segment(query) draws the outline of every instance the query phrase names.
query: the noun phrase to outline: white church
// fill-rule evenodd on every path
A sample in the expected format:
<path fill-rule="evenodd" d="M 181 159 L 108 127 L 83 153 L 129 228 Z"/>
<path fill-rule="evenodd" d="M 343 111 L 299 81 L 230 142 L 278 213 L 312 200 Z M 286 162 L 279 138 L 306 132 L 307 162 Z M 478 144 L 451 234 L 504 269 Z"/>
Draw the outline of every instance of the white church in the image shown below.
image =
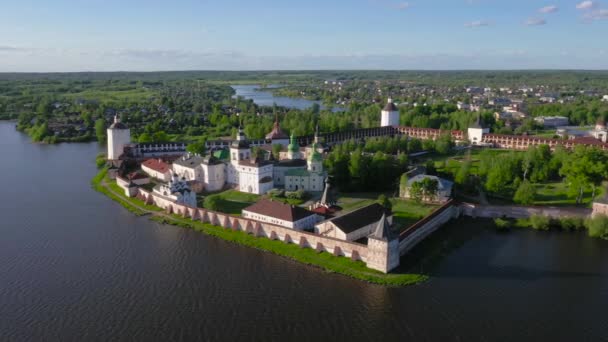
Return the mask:
<path fill-rule="evenodd" d="M 173 176 L 168 187 L 156 190 L 168 194 L 175 194 L 169 188 L 174 187 L 179 183 L 181 192 L 183 184 L 178 182 L 195 182 L 202 183 L 205 191 L 214 192 L 229 187 L 248 193 L 257 194 L 264 194 L 276 186 L 284 186 L 287 190 L 322 191 L 324 182 L 327 175 L 323 168 L 323 159 L 317 148 L 318 138 L 316 134 L 308 159 L 304 160 L 299 145 L 293 135 L 289 140 L 285 159 L 278 161 L 266 160 L 262 158 L 252 158 L 251 146 L 241 127 L 239 127 L 237 138 L 229 145 L 229 160 L 220 160 L 212 156 L 201 157 L 185 154 L 172 164 L 172 170 Z M 130 143 L 130 129 L 116 116 L 114 122 L 107 130 L 108 138 L 108 159 L 112 161 L 118 160 L 124 150 Z M 277 143 L 284 145 L 286 140 L 277 120 L 270 135 L 277 138 Z M 272 139 L 273 145 L 276 139 Z"/>

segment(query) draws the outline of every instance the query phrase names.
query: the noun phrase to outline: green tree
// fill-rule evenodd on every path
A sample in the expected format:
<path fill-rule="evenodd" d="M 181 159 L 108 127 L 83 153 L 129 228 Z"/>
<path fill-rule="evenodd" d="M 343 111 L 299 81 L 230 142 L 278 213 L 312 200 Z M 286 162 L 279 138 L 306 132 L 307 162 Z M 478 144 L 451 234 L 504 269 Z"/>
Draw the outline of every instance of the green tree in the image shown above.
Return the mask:
<path fill-rule="evenodd" d="M 97 140 L 97 141 L 101 142 L 105 142 L 106 138 L 106 133 L 105 122 L 103 119 L 99 119 L 95 121 L 95 132 Z"/>
<path fill-rule="evenodd" d="M 204 156 L 206 151 L 206 143 L 203 141 L 196 141 L 198 142 L 194 142 L 187 145 L 186 149 L 188 152 L 202 156 Z"/>
<path fill-rule="evenodd" d="M 382 194 L 378 196 L 377 202 L 385 208 L 388 209 L 392 209 L 392 204 L 391 202 L 386 195 Z"/>
<path fill-rule="evenodd" d="M 278 160 L 280 159 L 280 152 L 282 151 L 283 147 L 283 145 L 279 144 L 273 144 L 272 147 L 272 154 L 275 159 Z"/>
<path fill-rule="evenodd" d="M 450 134 L 442 134 L 435 142 L 435 149 L 439 154 L 443 154 L 444 155 L 449 153 L 452 149 L 454 145 L 454 143 Z"/>
<path fill-rule="evenodd" d="M 157 131 L 159 132 L 155 132 L 152 136 L 153 141 L 156 142 L 167 142 L 169 141 L 169 137 L 166 132 L 162 131 Z"/>
<path fill-rule="evenodd" d="M 526 205 L 533 203 L 535 196 L 535 188 L 528 180 L 524 180 L 520 184 L 515 193 L 513 198 L 514 202 L 521 204 Z"/>

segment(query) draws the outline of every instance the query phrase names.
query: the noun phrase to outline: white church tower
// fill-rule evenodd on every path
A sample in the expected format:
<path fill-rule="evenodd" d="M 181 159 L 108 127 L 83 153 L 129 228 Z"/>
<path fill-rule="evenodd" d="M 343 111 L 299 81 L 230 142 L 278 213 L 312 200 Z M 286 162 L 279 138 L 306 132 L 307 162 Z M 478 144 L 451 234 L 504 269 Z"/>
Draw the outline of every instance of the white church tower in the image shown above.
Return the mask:
<path fill-rule="evenodd" d="M 114 122 L 107 130 L 107 142 L 108 146 L 107 157 L 108 160 L 117 160 L 123 153 L 125 145 L 130 144 L 130 129 L 124 124 L 120 120 L 117 114 L 114 118 Z"/>
<path fill-rule="evenodd" d="M 388 98 L 388 102 L 382 110 L 381 113 L 381 127 L 390 126 L 399 126 L 399 111 L 393 102 L 391 98 Z"/>

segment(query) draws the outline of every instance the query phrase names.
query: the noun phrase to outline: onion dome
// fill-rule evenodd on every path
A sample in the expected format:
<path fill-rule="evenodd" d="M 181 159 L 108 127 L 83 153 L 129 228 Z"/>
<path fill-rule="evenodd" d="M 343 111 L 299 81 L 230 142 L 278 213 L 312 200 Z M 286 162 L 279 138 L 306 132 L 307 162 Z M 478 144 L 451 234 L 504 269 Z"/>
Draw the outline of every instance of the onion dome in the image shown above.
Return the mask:
<path fill-rule="evenodd" d="M 310 156 L 310 160 L 314 162 L 322 162 L 323 160 L 321 153 L 318 152 L 316 143 L 313 143 L 311 147 L 312 150 Z"/>
<path fill-rule="evenodd" d="M 299 153 L 300 149 L 300 148 L 293 134 L 292 134 L 290 138 L 290 142 L 288 146 L 288 152 L 297 153 Z"/>

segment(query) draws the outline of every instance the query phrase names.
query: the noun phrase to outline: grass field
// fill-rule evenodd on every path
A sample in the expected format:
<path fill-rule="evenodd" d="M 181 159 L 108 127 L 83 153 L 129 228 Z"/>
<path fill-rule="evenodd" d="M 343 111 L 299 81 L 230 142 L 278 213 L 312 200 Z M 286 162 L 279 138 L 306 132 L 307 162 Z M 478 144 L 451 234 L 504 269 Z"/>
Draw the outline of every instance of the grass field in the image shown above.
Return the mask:
<path fill-rule="evenodd" d="M 392 210 L 394 214 L 394 222 L 400 227 L 400 231 L 403 231 L 421 219 L 429 215 L 434 210 L 440 206 L 432 204 L 416 203 L 415 201 L 398 199 L 391 199 L 392 206 Z"/>
<path fill-rule="evenodd" d="M 64 95 L 64 98 L 72 100 L 78 99 L 91 100 L 96 100 L 102 103 L 127 100 L 136 101 L 145 101 L 158 94 L 154 91 L 143 88 L 135 88 L 137 89 L 121 90 L 87 90 L 76 93 L 69 93 Z"/>

